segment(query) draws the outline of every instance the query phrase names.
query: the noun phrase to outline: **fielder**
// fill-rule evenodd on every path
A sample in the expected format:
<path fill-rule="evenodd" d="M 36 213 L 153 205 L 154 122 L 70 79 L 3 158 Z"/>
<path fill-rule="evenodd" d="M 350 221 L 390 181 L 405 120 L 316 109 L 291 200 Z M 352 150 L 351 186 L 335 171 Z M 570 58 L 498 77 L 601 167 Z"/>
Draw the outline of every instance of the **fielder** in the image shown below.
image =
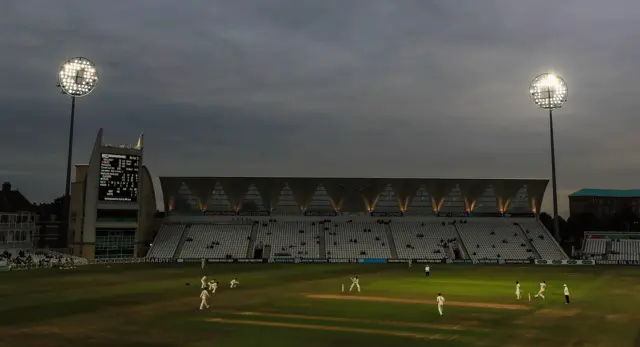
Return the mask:
<path fill-rule="evenodd" d="M 358 292 L 362 291 L 361 290 L 359 284 L 359 280 L 358 276 L 356 276 L 351 278 L 352 282 L 352 286 L 351 284 L 349 291 L 350 293 L 354 287 L 354 286 L 356 287 Z"/>
<path fill-rule="evenodd" d="M 412 266 L 412 260 L 410 260 L 412 259 L 408 260 L 408 267 L 411 268 Z"/>
<path fill-rule="evenodd" d="M 569 290 L 566 284 L 563 285 L 564 288 L 565 304 L 570 304 L 570 295 Z"/>
<path fill-rule="evenodd" d="M 521 298 L 521 287 L 519 281 L 516 281 L 516 291 L 515 293 L 518 300 L 522 299 Z"/>
<path fill-rule="evenodd" d="M 206 281 L 207 277 L 205 276 L 203 276 L 201 280 L 201 289 L 206 289 L 207 285 Z"/>
<path fill-rule="evenodd" d="M 208 286 L 209 292 L 210 290 L 212 294 L 215 294 L 216 290 L 218 286 L 218 282 L 214 279 L 208 283 Z"/>
<path fill-rule="evenodd" d="M 540 287 L 539 292 L 533 297 L 535 298 L 542 297 L 544 301 L 545 299 L 544 292 L 545 292 L 547 284 L 546 285 L 546 281 L 542 281 L 540 284 Z"/>
<path fill-rule="evenodd" d="M 206 264 L 205 258 L 202 258 L 201 261 L 201 269 L 204 269 L 205 267 L 205 262 Z"/>
<path fill-rule="evenodd" d="M 426 277 L 430 277 L 430 267 L 431 266 L 427 265 L 425 267 L 425 275 Z"/>
<path fill-rule="evenodd" d="M 445 298 L 443 297 L 441 293 L 438 293 L 437 300 L 438 310 L 441 317 L 443 314 L 443 307 L 445 302 Z"/>
<path fill-rule="evenodd" d="M 237 281 L 237 278 L 234 278 L 230 283 L 230 288 L 234 288 L 241 282 Z"/>
<path fill-rule="evenodd" d="M 200 310 L 203 310 L 204 307 L 208 308 L 210 307 L 207 302 L 207 298 L 210 296 L 206 289 L 205 289 L 201 292 L 200 297 L 201 299 Z"/>

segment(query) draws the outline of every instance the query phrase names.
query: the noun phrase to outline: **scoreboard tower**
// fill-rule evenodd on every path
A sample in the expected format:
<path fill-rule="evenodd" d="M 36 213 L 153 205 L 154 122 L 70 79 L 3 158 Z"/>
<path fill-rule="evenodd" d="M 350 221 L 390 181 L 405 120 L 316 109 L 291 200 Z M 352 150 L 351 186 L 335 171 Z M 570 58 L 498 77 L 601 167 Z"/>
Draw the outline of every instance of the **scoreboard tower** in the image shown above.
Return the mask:
<path fill-rule="evenodd" d="M 69 218 L 69 247 L 72 254 L 91 259 L 118 259 L 137 257 L 150 242 L 147 230 L 151 226 L 156 208 L 151 178 L 143 163 L 143 138 L 141 134 L 136 145 L 111 145 L 103 144 L 102 128 L 99 133 L 88 165 L 76 165 L 76 180 L 72 187 L 71 212 Z"/>

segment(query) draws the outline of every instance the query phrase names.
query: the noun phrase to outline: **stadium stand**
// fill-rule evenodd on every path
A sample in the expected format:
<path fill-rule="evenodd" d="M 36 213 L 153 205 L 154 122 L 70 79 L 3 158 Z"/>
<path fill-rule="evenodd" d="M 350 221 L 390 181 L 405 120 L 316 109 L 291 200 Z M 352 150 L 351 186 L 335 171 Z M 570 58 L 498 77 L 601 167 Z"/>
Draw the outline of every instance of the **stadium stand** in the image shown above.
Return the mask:
<path fill-rule="evenodd" d="M 591 238 L 585 238 L 585 241 L 582 250 L 583 255 L 586 255 L 593 259 L 600 260 L 606 254 L 609 241 L 609 239 Z"/>
<path fill-rule="evenodd" d="M 270 254 L 266 254 L 272 258 L 291 257 L 320 258 L 319 243 L 319 230 L 320 224 L 315 222 L 297 221 L 263 221 L 258 225 L 259 229 L 256 235 L 256 244 L 261 244 L 264 246 L 270 246 Z"/>
<path fill-rule="evenodd" d="M 189 229 L 179 254 L 178 258 L 189 259 L 214 258 L 245 258 L 250 240 L 252 225 L 248 224 L 192 224 Z"/>
<path fill-rule="evenodd" d="M 157 235 L 147 256 L 149 258 L 173 258 L 186 226 L 185 224 L 163 224 Z"/>
<path fill-rule="evenodd" d="M 532 245 L 542 259 L 568 259 L 567 255 L 564 252 L 559 245 L 542 224 L 538 221 L 532 220 L 533 221 L 517 222 L 525 233 Z"/>
<path fill-rule="evenodd" d="M 475 218 L 457 220 L 440 218 L 400 219 L 385 221 L 370 219 L 338 220 L 321 220 L 305 217 L 298 219 L 280 220 L 268 219 L 245 219 L 239 224 L 224 224 L 203 221 L 181 224 L 165 223 L 159 232 L 147 257 L 196 259 L 205 258 L 244 258 L 253 254 L 254 249 L 263 249 L 262 258 L 387 258 L 440 260 L 444 258 L 481 260 L 486 259 L 520 260 L 536 258 L 549 259 L 569 259 L 545 228 L 537 221 L 529 219 Z M 638 246 L 635 242 L 620 244 L 620 254 L 633 254 Z M 606 253 L 606 240 L 599 248 L 591 250 L 592 253 Z"/>
<path fill-rule="evenodd" d="M 399 221 L 390 224 L 391 229 L 395 242 L 398 257 L 402 259 L 441 259 L 448 255 L 443 246 L 457 239 L 458 235 L 454 226 L 449 224 L 444 225 L 438 221 L 429 221 L 425 222 L 419 221 Z"/>
<path fill-rule="evenodd" d="M 640 234 L 632 232 L 623 233 L 614 231 L 596 232 L 592 232 L 586 231 L 581 253 L 583 258 L 596 260 L 619 261 L 640 261 Z"/>
<path fill-rule="evenodd" d="M 471 259 L 526 259 L 535 258 L 535 255 L 530 247 L 529 247 L 522 231 L 519 227 L 508 221 L 503 219 L 498 220 L 488 219 L 470 222 L 466 220 L 461 223 L 454 223 L 459 233 L 462 241 L 466 246 L 468 252 Z"/>
<path fill-rule="evenodd" d="M 327 258 L 391 258 L 391 251 L 387 237 L 388 226 L 379 222 L 346 221 L 344 222 L 324 222 L 324 229 L 326 240 Z"/>
<path fill-rule="evenodd" d="M 640 240 L 624 239 L 615 239 L 611 241 L 611 251 L 608 256 L 608 260 L 636 261 L 640 261 Z"/>

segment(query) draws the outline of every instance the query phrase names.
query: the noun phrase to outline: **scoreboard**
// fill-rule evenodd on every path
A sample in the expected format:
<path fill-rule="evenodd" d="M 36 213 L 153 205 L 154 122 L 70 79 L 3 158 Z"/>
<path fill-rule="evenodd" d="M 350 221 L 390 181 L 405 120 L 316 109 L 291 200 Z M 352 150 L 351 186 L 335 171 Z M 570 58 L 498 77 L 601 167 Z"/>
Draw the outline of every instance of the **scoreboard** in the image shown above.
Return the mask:
<path fill-rule="evenodd" d="M 138 185 L 140 165 L 140 156 L 134 155 L 101 153 L 100 176 L 98 199 L 99 201 L 120 202 L 137 202 L 138 194 Z"/>

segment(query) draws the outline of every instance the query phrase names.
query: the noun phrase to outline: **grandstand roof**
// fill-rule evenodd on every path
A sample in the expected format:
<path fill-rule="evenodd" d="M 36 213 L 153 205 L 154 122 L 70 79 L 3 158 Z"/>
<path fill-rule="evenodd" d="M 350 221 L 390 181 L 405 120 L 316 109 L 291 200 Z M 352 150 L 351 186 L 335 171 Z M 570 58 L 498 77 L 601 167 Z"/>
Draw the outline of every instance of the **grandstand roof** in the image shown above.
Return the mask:
<path fill-rule="evenodd" d="M 441 205 L 444 198 L 455 188 L 459 188 L 461 196 L 470 205 L 474 204 L 487 188 L 492 187 L 501 209 L 507 210 L 511 201 L 522 188 L 526 188 L 529 204 L 533 211 L 539 211 L 548 180 L 544 179 L 451 179 L 429 178 L 328 178 L 312 177 L 304 178 L 282 177 L 160 177 L 164 199 L 165 211 L 171 211 L 183 183 L 187 186 L 203 211 L 207 209 L 206 203 L 211 197 L 216 186 L 222 187 L 232 209 L 239 209 L 247 192 L 252 185 L 258 190 L 265 206 L 275 206 L 284 187 L 289 186 L 300 209 L 305 211 L 319 186 L 323 186 L 330 198 L 333 206 L 337 211 L 350 212 L 365 212 L 374 208 L 381 193 L 389 186 L 393 189 L 399 204 L 405 209 L 409 208 L 408 204 L 420 187 L 424 187 L 435 205 Z"/>
<path fill-rule="evenodd" d="M 640 190 L 636 189 L 632 190 L 624 190 L 602 189 L 596 189 L 586 188 L 578 191 L 569 195 L 569 197 L 600 197 L 623 198 L 631 198 L 640 197 Z"/>

